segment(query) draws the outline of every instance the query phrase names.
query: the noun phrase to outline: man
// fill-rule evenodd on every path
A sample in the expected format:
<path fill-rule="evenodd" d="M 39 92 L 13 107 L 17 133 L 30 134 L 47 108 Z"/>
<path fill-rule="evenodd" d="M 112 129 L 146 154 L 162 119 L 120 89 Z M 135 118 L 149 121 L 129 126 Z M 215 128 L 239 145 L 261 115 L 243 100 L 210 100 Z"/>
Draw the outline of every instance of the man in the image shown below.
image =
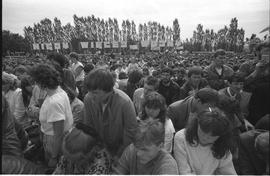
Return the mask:
<path fill-rule="evenodd" d="M 176 132 L 184 128 L 192 112 L 193 113 L 198 113 L 202 110 L 209 107 L 214 106 L 218 103 L 219 99 L 219 96 L 217 91 L 213 89 L 209 88 L 205 88 L 201 89 L 194 95 L 178 101 L 170 105 L 167 110 L 167 115 L 172 121 Z"/>
<path fill-rule="evenodd" d="M 206 79 L 202 77 L 203 73 L 203 70 L 199 67 L 195 66 L 197 67 L 191 67 L 188 71 L 188 75 L 187 73 L 188 79 L 180 89 L 180 99 L 183 99 L 189 96 L 190 95 L 194 95 L 198 90 L 207 86 L 208 86 L 208 83 Z"/>
<path fill-rule="evenodd" d="M 225 65 L 225 51 L 221 49 L 220 49 L 215 52 L 212 64 L 205 68 L 205 71 L 207 75 L 207 79 L 211 88 L 218 90 L 219 90 L 227 86 L 226 81 L 233 75 L 234 71 L 229 66 Z"/>
<path fill-rule="evenodd" d="M 102 68 L 99 68 L 92 71 L 86 76 L 85 80 L 85 84 L 88 90 L 88 92 L 84 99 L 84 108 L 79 121 L 77 127 L 82 130 L 86 133 L 94 137 L 98 140 L 105 145 L 105 147 L 116 160 L 120 157 L 125 147 L 129 145 L 132 141 L 137 127 L 136 115 L 135 111 L 134 106 L 130 98 L 122 91 L 118 89 L 113 88 L 114 84 L 113 77 L 110 71 Z"/>
<path fill-rule="evenodd" d="M 134 144 L 129 145 L 125 150 L 120 159 L 118 166 L 114 170 L 115 174 L 128 175 L 126 174 L 134 175 L 138 174 L 139 175 L 160 175 L 164 174 L 169 175 L 178 175 L 178 170 L 176 162 L 172 156 L 168 152 L 163 149 L 164 135 L 164 127 L 162 123 L 157 120 L 149 120 L 141 123 L 137 132 L 135 138 Z"/>
<path fill-rule="evenodd" d="M 159 83 L 158 93 L 159 93 L 164 96 L 166 100 L 166 104 L 169 105 L 174 102 L 178 100 L 179 100 L 179 96 L 180 88 L 177 83 L 171 80 L 172 72 L 172 70 L 168 67 L 166 67 L 162 69 L 161 76 L 160 85 Z"/>
<path fill-rule="evenodd" d="M 144 100 L 144 97 L 149 93 L 153 91 L 156 91 L 158 87 L 159 82 L 157 78 L 152 76 L 147 76 L 149 77 L 146 77 L 143 88 L 139 88 L 135 90 L 133 97 L 133 102 L 135 106 L 135 111 L 136 109 L 137 117 L 142 111 L 142 104 Z"/>

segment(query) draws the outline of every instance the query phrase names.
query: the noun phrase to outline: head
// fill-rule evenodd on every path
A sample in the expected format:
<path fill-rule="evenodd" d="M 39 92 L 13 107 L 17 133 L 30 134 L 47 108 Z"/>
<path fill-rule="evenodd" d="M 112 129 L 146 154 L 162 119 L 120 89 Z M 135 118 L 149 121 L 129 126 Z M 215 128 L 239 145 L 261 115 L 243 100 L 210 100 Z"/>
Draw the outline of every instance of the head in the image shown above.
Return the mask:
<path fill-rule="evenodd" d="M 239 72 L 235 72 L 237 73 L 234 73 L 232 77 L 229 79 L 228 80 L 230 89 L 234 92 L 236 93 L 240 93 L 243 89 L 244 84 L 245 80 L 245 77 Z"/>
<path fill-rule="evenodd" d="M 97 68 L 97 69 L 92 70 L 85 78 L 84 82 L 88 90 L 93 96 L 96 101 L 101 102 L 105 101 L 110 93 L 113 91 L 114 81 L 114 80 L 113 76 L 109 70 L 101 68 Z"/>
<path fill-rule="evenodd" d="M 147 76 L 144 82 L 144 95 L 148 95 L 147 94 L 158 89 L 159 81 L 156 77 L 152 76 L 148 76 L 148 78 Z"/>
<path fill-rule="evenodd" d="M 125 72 L 121 71 L 118 76 L 119 80 L 126 79 L 127 79 L 127 74 Z"/>
<path fill-rule="evenodd" d="M 137 132 L 135 136 L 134 145 L 136 149 L 137 153 L 136 154 L 138 159 L 141 164 L 146 164 L 158 156 L 159 152 L 163 147 L 164 143 L 164 138 L 165 132 L 163 123 L 162 123 L 158 120 L 149 119 L 140 123 Z"/>
<path fill-rule="evenodd" d="M 222 67 L 224 63 L 225 58 L 225 54 L 226 54 L 225 50 L 221 49 L 218 49 L 215 53 L 214 55 L 213 62 L 216 67 Z"/>
<path fill-rule="evenodd" d="M 215 158 L 219 159 L 226 155 L 230 150 L 232 147 L 232 129 L 231 124 L 229 120 L 221 110 L 217 108 L 212 108 L 208 107 L 208 108 L 201 112 L 196 115 L 196 117 L 190 119 L 186 128 L 185 135 L 186 133 L 186 139 L 189 144 L 193 146 L 201 145 L 204 146 L 210 146 L 213 154 Z"/>
<path fill-rule="evenodd" d="M 196 67 L 191 67 L 188 71 L 188 78 L 191 84 L 195 86 L 198 86 L 202 78 L 203 72 L 203 71 L 200 67 L 194 66 Z"/>
<path fill-rule="evenodd" d="M 84 70 L 85 74 L 86 75 L 94 69 L 94 65 L 92 64 L 87 64 L 84 66 Z"/>
<path fill-rule="evenodd" d="M 198 113 L 202 110 L 209 107 L 215 107 L 219 100 L 219 95 L 217 91 L 213 89 L 209 88 L 203 88 L 196 92 L 194 96 L 194 100 L 193 104 L 191 108 L 192 108 L 192 112 L 196 112 Z"/>
<path fill-rule="evenodd" d="M 79 57 L 77 53 L 75 52 L 71 52 L 69 55 L 70 60 L 71 58 L 72 63 L 76 63 L 78 61 Z"/>
<path fill-rule="evenodd" d="M 59 53 L 52 53 L 47 56 L 48 64 L 50 64 L 55 67 L 65 68 L 66 63 L 68 62 L 66 57 L 63 55 Z"/>
<path fill-rule="evenodd" d="M 142 70 L 144 78 L 145 77 L 150 75 L 149 69 L 146 67 L 145 66 Z"/>
<path fill-rule="evenodd" d="M 41 89 L 55 89 L 60 85 L 60 81 L 59 72 L 56 71 L 56 69 L 49 65 L 45 64 L 40 64 L 36 66 L 31 70 L 30 71 L 30 75 L 32 78 L 37 84 Z"/>
<path fill-rule="evenodd" d="M 173 73 L 171 68 L 167 67 L 166 67 L 162 69 L 161 74 L 161 83 L 166 84 L 170 83 L 170 80 Z"/>
<path fill-rule="evenodd" d="M 219 101 L 217 105 L 217 107 L 218 107 L 226 114 L 229 119 L 233 120 L 235 114 L 236 114 L 240 113 L 241 109 L 240 111 L 240 99 L 236 98 L 233 98 L 223 94 L 220 94 L 219 97 Z"/>
<path fill-rule="evenodd" d="M 148 94 L 144 97 L 144 100 L 142 106 L 142 112 L 141 119 L 144 120 L 150 118 L 154 119 L 158 119 L 161 121 L 159 122 L 165 123 L 166 109 L 166 102 L 164 97 L 160 94 L 154 91 Z"/>
<path fill-rule="evenodd" d="M 21 65 L 17 67 L 16 67 L 14 71 L 14 73 L 18 78 L 19 80 L 23 79 L 21 78 L 25 76 L 28 75 L 27 70 L 27 68 L 25 66 Z"/>
<path fill-rule="evenodd" d="M 11 74 L 5 73 L 7 72 L 2 72 L 2 91 L 7 92 L 10 90 L 15 90 L 16 86 L 16 81 L 15 77 Z"/>
<path fill-rule="evenodd" d="M 133 83 L 131 84 L 135 84 L 139 83 L 139 82 L 143 76 L 142 72 L 139 70 L 132 70 L 128 75 L 128 82 Z"/>
<path fill-rule="evenodd" d="M 66 157 L 75 163 L 80 163 L 86 160 L 87 159 L 86 157 L 93 147 L 95 143 L 95 139 L 89 135 L 86 134 L 82 131 L 76 128 L 73 128 L 71 132 L 65 135 L 63 140 L 62 149 L 64 156 Z"/>

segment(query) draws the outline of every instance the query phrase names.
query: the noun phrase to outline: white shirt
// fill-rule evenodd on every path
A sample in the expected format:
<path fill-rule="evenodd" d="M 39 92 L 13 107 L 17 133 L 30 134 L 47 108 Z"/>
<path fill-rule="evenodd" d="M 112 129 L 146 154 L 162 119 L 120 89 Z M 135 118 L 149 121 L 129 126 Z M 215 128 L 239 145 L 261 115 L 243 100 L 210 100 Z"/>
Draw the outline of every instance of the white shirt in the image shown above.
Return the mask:
<path fill-rule="evenodd" d="M 77 64 L 73 63 L 71 69 L 74 74 L 74 76 L 75 76 L 76 70 L 78 67 L 84 67 L 82 63 L 80 62 L 75 63 Z M 83 69 L 79 74 L 79 75 L 76 76 L 78 77 L 75 77 L 76 83 L 78 81 L 84 81 L 85 74 Z"/>
<path fill-rule="evenodd" d="M 173 138 L 175 131 L 175 129 L 171 120 L 172 119 L 166 118 L 164 127 L 165 129 L 165 133 L 164 146 L 165 150 L 166 150 L 170 153 L 172 152 L 172 148 Z"/>
<path fill-rule="evenodd" d="M 56 91 L 53 95 L 47 95 L 47 96 L 44 101 L 40 110 L 39 121 L 40 119 L 41 126 L 41 130 L 44 134 L 53 136 L 54 135 L 53 126 L 53 122 L 64 120 L 64 132 L 68 131 L 72 127 L 73 123 L 73 118 L 70 104 L 69 99 L 65 91 L 58 87 Z"/>

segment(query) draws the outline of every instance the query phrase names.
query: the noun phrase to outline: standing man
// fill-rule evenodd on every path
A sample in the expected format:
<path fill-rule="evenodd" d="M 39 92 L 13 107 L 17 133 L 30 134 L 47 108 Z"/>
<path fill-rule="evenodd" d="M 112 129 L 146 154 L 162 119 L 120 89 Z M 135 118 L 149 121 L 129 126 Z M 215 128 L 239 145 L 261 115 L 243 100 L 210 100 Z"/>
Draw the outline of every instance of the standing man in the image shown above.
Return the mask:
<path fill-rule="evenodd" d="M 98 139 L 110 153 L 112 157 L 116 160 L 120 157 L 123 151 L 133 140 L 137 126 L 136 114 L 133 103 L 129 97 L 122 91 L 118 89 L 113 88 L 114 84 L 113 77 L 110 71 L 102 68 L 97 69 L 93 70 L 86 76 L 85 80 L 85 84 L 88 90 L 88 92 L 84 99 L 84 106 L 83 113 L 79 122 L 78 123 L 77 128 L 82 129 L 86 133 Z"/>

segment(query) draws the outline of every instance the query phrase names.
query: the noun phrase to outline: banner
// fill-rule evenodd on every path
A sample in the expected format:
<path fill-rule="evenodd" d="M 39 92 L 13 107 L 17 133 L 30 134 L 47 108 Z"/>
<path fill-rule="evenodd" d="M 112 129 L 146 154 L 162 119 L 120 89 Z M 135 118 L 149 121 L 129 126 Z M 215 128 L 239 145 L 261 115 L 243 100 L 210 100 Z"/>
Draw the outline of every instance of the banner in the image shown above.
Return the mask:
<path fill-rule="evenodd" d="M 41 50 L 45 50 L 45 44 L 43 42 L 41 45 L 40 43 L 41 49 Z"/>
<path fill-rule="evenodd" d="M 96 42 L 96 48 L 98 49 L 102 49 L 102 42 Z"/>
<path fill-rule="evenodd" d="M 156 41 L 151 41 L 151 50 L 159 50 L 158 42 Z"/>
<path fill-rule="evenodd" d="M 54 48 L 57 50 L 61 49 L 60 43 L 54 43 Z"/>
<path fill-rule="evenodd" d="M 33 45 L 33 50 L 39 50 L 40 48 L 39 49 L 39 44 L 35 43 Z"/>
<path fill-rule="evenodd" d="M 131 45 L 128 47 L 132 50 L 138 50 L 138 45 Z"/>
<path fill-rule="evenodd" d="M 127 42 L 125 41 L 121 41 L 121 48 L 127 48 Z"/>
<path fill-rule="evenodd" d="M 119 48 L 119 42 L 117 41 L 113 41 L 112 45 L 113 43 L 113 48 Z"/>
<path fill-rule="evenodd" d="M 174 45 L 172 40 L 168 40 L 170 41 L 167 41 L 167 47 L 173 47 Z"/>
<path fill-rule="evenodd" d="M 110 42 L 104 42 L 104 48 L 111 48 Z"/>
<path fill-rule="evenodd" d="M 144 41 L 141 41 L 141 46 L 144 47 L 148 47 L 150 43 L 150 41 L 148 40 Z"/>
<path fill-rule="evenodd" d="M 166 41 L 162 40 L 163 41 L 159 41 L 159 47 L 165 47 L 166 43 Z"/>
<path fill-rule="evenodd" d="M 46 44 L 46 49 L 49 50 L 53 50 L 52 43 L 46 43 L 45 46 Z"/>
<path fill-rule="evenodd" d="M 82 49 L 88 48 L 88 42 L 80 42 Z"/>
<path fill-rule="evenodd" d="M 63 42 L 62 45 L 63 49 L 68 49 L 69 47 L 68 43 L 67 42 Z"/>
<path fill-rule="evenodd" d="M 95 48 L 94 43 L 95 42 L 91 42 L 91 48 Z"/>

